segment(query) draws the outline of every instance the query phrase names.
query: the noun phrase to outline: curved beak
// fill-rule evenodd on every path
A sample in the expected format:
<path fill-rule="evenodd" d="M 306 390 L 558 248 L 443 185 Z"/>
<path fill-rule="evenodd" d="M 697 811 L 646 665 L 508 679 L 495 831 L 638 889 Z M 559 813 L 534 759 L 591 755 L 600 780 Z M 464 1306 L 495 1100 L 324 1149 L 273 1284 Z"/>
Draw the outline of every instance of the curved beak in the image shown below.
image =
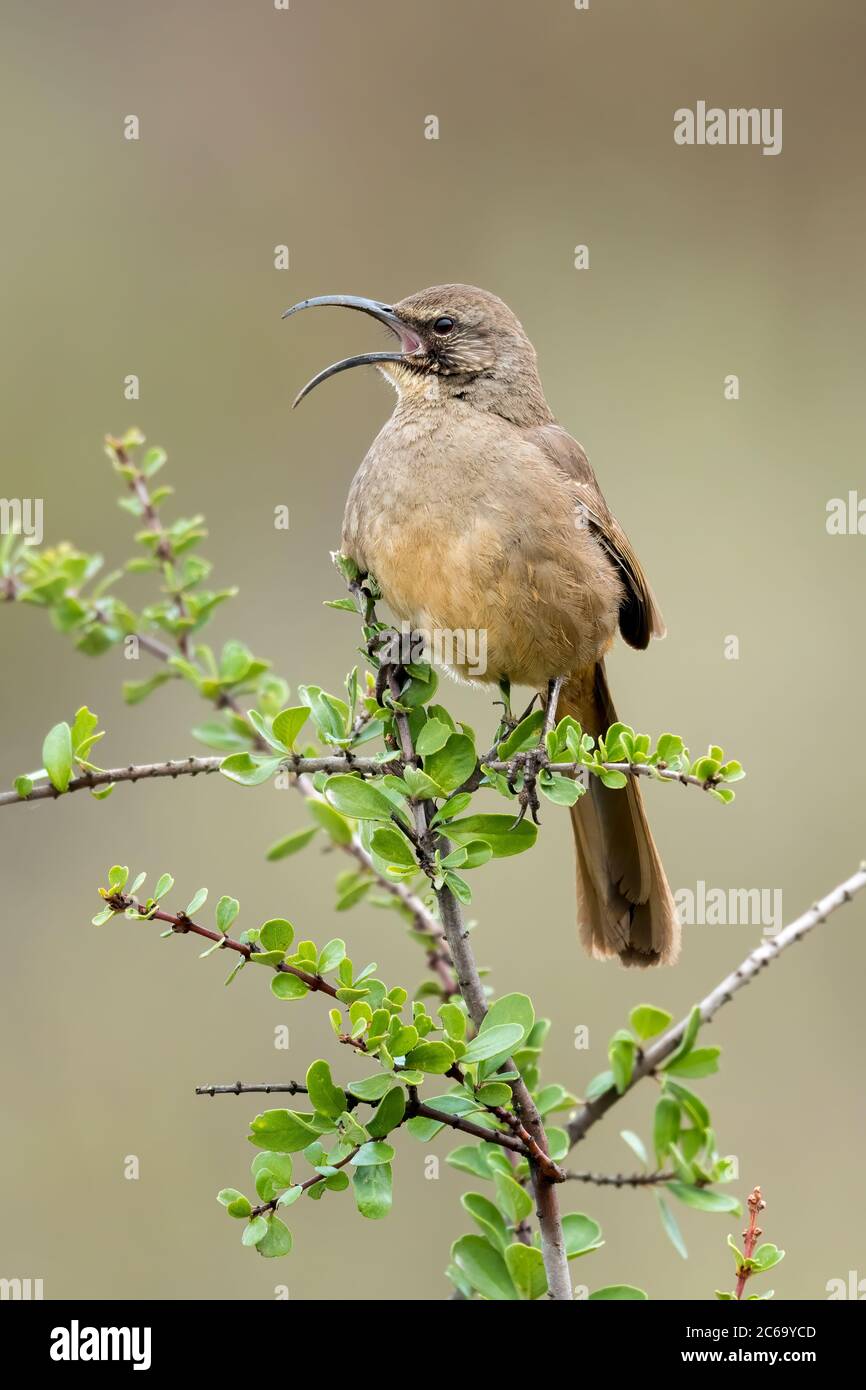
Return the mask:
<path fill-rule="evenodd" d="M 293 403 L 293 408 L 320 383 L 341 372 L 356 366 L 370 364 L 376 365 L 385 362 L 400 362 L 424 352 L 424 345 L 418 334 L 401 320 L 394 312 L 392 307 L 372 299 L 349 295 L 325 295 L 304 300 L 288 308 L 281 317 L 286 318 L 304 309 L 320 306 L 333 306 L 353 309 L 368 314 L 387 326 L 400 341 L 401 350 L 389 352 L 371 352 L 348 357 L 324 369 L 311 379 L 298 394 Z"/>

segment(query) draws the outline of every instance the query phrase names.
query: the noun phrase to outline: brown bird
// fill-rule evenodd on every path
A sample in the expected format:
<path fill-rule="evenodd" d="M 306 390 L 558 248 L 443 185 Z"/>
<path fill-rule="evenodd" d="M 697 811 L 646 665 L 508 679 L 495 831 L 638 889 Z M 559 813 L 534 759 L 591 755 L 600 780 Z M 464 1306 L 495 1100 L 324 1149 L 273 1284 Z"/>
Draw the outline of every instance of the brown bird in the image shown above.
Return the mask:
<path fill-rule="evenodd" d="M 311 306 L 332 305 L 359 310 L 384 323 L 398 341 L 395 349 L 352 356 L 323 370 L 304 387 L 294 404 L 325 379 L 359 364 L 377 364 L 396 389 L 398 403 L 364 459 L 351 485 L 343 523 L 342 550 L 376 580 L 390 609 L 415 631 L 486 632 L 486 672 L 479 676 L 465 661 L 452 663 L 459 677 L 528 685 L 542 695 L 549 712 L 570 713 L 595 737 L 617 720 L 604 672 L 604 659 L 618 628 L 627 643 L 641 650 L 665 629 L 654 596 L 629 540 L 610 511 L 583 448 L 553 419 L 538 374 L 536 352 L 515 315 L 498 296 L 460 284 L 428 288 L 393 305 L 342 294 L 308 299 L 287 310 L 284 317 Z M 577 858 L 578 919 L 582 939 L 590 954 L 640 966 L 673 961 L 679 948 L 679 928 L 673 899 L 647 822 L 638 780 L 630 777 L 626 789 L 608 789 L 592 775 L 589 790 L 571 810 Z"/>

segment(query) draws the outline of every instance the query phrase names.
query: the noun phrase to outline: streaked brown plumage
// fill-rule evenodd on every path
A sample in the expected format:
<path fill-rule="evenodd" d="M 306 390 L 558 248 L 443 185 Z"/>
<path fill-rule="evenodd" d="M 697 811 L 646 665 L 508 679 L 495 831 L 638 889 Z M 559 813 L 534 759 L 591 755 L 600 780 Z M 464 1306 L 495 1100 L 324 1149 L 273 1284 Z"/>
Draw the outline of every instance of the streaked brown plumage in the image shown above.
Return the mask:
<path fill-rule="evenodd" d="M 566 676 L 558 713 L 571 713 L 595 736 L 617 719 L 605 679 L 604 658 L 618 630 L 632 647 L 644 648 L 665 630 L 650 587 L 626 536 L 608 509 L 584 450 L 555 421 L 544 397 L 533 347 L 512 311 L 496 296 L 467 285 L 447 285 L 424 290 L 392 306 L 337 295 L 304 302 L 341 304 L 368 312 L 388 325 L 400 340 L 400 351 L 362 355 L 328 369 L 305 388 L 346 367 L 373 360 L 397 387 L 397 404 L 359 468 L 349 492 L 343 527 L 342 550 L 375 577 L 394 615 L 423 630 L 486 630 L 488 682 L 507 679 L 545 693 L 550 679 Z M 647 965 L 675 959 L 680 938 L 674 903 L 645 816 L 640 789 L 634 778 L 624 790 L 610 790 L 591 777 L 590 790 L 572 810 L 577 859 L 578 915 L 582 939 L 593 956 L 618 955 L 625 964 Z M 469 677 L 468 667 L 457 664 L 457 674 Z"/>

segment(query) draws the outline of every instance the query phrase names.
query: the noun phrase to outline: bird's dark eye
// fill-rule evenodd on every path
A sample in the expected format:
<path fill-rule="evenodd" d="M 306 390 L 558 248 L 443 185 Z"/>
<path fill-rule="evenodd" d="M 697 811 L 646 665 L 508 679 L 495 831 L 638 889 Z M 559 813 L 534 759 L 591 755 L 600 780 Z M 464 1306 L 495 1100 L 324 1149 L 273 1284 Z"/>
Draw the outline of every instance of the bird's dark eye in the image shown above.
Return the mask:
<path fill-rule="evenodd" d="M 454 319 L 448 316 L 441 316 L 434 322 L 433 327 L 434 332 L 438 335 L 447 335 L 454 327 Z"/>

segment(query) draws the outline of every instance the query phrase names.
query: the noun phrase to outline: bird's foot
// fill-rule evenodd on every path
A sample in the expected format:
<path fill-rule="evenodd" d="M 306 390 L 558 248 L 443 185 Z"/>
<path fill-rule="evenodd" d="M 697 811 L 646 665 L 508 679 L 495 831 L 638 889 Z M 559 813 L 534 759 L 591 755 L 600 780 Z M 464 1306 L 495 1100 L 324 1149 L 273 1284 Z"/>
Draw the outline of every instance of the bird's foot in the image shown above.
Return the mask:
<path fill-rule="evenodd" d="M 538 813 L 540 806 L 537 789 L 538 774 L 550 763 L 545 749 L 541 746 L 514 755 L 508 781 L 509 790 L 517 793 L 520 809 L 511 829 L 516 828 L 523 820 L 528 812 L 536 825 L 540 824 Z M 521 778 L 521 786 L 517 787 L 518 778 Z"/>

